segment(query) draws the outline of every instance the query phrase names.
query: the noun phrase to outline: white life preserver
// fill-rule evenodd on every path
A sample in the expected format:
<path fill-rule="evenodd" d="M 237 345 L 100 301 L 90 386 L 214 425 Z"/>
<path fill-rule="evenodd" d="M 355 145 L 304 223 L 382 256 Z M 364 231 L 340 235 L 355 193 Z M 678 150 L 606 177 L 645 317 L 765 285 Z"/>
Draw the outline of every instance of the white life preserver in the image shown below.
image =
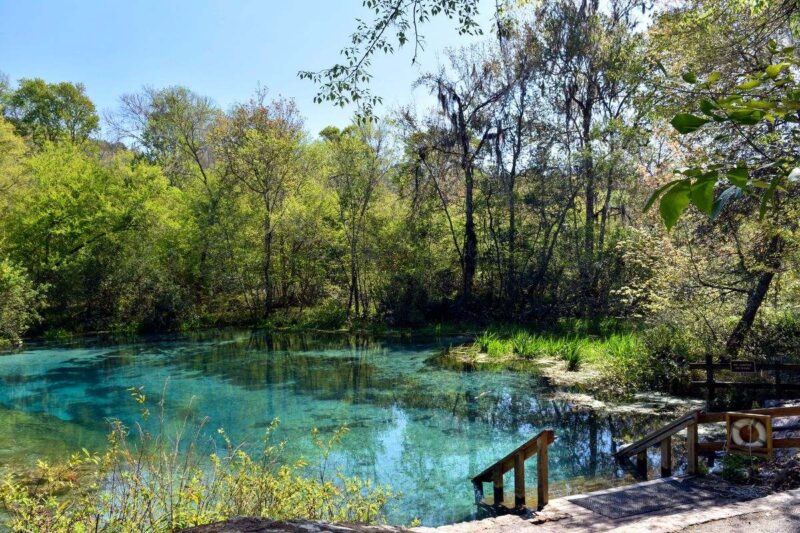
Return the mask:
<path fill-rule="evenodd" d="M 732 424 L 731 435 L 732 440 L 737 446 L 741 446 L 749 448 L 763 448 L 766 444 L 767 436 L 765 426 L 760 422 L 751 418 L 742 418 L 737 420 Z M 751 435 L 754 428 L 758 434 L 758 440 L 745 442 L 741 435 L 741 428 L 748 427 Z"/>

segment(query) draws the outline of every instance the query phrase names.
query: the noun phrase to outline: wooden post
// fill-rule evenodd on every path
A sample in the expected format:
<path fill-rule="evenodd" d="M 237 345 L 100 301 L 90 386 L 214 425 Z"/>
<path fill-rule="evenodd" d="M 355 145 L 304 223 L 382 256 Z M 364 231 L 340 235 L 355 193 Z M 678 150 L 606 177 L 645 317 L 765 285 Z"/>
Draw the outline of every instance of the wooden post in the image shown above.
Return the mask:
<path fill-rule="evenodd" d="M 504 490 L 503 485 L 503 473 L 499 464 L 493 469 L 493 491 L 494 505 L 496 506 L 503 502 L 503 494 Z"/>
<path fill-rule="evenodd" d="M 514 468 L 514 478 L 515 500 L 515 507 L 523 507 L 525 504 L 525 477 L 524 466 L 525 458 L 523 452 L 518 452 L 515 457 Z"/>
<path fill-rule="evenodd" d="M 549 497 L 548 476 L 548 445 L 549 435 L 544 435 L 539 440 L 537 444 L 538 448 L 537 453 L 537 509 L 541 510 L 547 505 Z"/>
<path fill-rule="evenodd" d="M 698 455 L 697 451 L 698 437 L 698 426 L 696 422 L 687 426 L 687 458 L 688 462 L 687 467 L 687 475 L 697 475 L 698 471 Z"/>
<path fill-rule="evenodd" d="M 636 466 L 637 473 L 641 476 L 646 480 L 648 471 L 647 456 L 647 450 L 643 450 L 637 453 Z"/>
<path fill-rule="evenodd" d="M 661 477 L 670 477 L 672 474 L 672 444 L 671 437 L 668 437 L 661 441 Z"/>
<path fill-rule="evenodd" d="M 483 486 L 483 482 L 477 481 L 473 481 L 474 495 L 476 504 L 481 504 L 484 498 Z"/>
<path fill-rule="evenodd" d="M 713 405 L 715 401 L 715 384 L 713 362 L 713 356 L 709 353 L 705 357 L 706 373 L 706 385 L 707 389 L 706 394 L 706 407 L 708 411 L 713 411 Z"/>

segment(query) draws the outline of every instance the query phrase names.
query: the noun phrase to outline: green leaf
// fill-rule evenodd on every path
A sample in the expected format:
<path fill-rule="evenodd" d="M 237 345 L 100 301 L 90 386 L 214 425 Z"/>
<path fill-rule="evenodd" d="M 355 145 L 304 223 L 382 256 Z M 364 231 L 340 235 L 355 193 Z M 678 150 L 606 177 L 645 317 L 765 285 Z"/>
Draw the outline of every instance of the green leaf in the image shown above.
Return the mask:
<path fill-rule="evenodd" d="M 648 211 L 653 204 L 659 197 L 663 193 L 668 189 L 674 185 L 685 180 L 674 180 L 660 187 L 651 193 L 643 209 L 644 212 Z"/>
<path fill-rule="evenodd" d="M 691 203 L 697 207 L 701 211 L 709 215 L 712 213 L 714 205 L 714 188 L 716 183 L 716 179 L 707 179 L 705 180 L 699 180 L 695 183 L 691 185 L 690 192 L 690 197 Z"/>
<path fill-rule="evenodd" d="M 716 83 L 721 77 L 721 73 L 717 71 L 715 71 L 710 74 L 705 82 L 709 85 Z"/>
<path fill-rule="evenodd" d="M 661 198 L 659 209 L 660 215 L 668 231 L 671 230 L 690 203 L 689 192 L 690 194 L 690 185 L 688 180 L 683 180 L 673 185 Z"/>
<path fill-rule="evenodd" d="M 777 106 L 774 102 L 762 100 L 751 100 L 745 103 L 748 107 L 760 110 L 766 110 L 773 109 Z"/>
<path fill-rule="evenodd" d="M 679 133 L 684 134 L 691 133 L 697 130 L 710 121 L 708 119 L 688 113 L 677 113 L 670 123 Z"/>
<path fill-rule="evenodd" d="M 691 71 L 688 71 L 683 73 L 682 72 L 681 76 L 684 81 L 688 83 L 694 84 L 697 82 L 697 78 L 695 74 Z"/>
<path fill-rule="evenodd" d="M 763 118 L 764 114 L 761 110 L 738 110 L 736 111 L 732 111 L 728 113 L 729 119 L 743 125 L 755 125 Z"/>
<path fill-rule="evenodd" d="M 781 62 L 782 63 L 775 64 L 768 67 L 765 71 L 766 75 L 771 78 L 774 79 L 784 70 L 790 66 L 789 63 Z"/>
<path fill-rule="evenodd" d="M 762 81 L 758 79 L 752 79 L 737 85 L 737 88 L 741 90 L 747 90 L 752 89 L 761 85 Z"/>
<path fill-rule="evenodd" d="M 730 182 L 734 185 L 742 189 L 746 187 L 749 180 L 749 170 L 745 167 L 737 167 L 732 169 L 727 172 L 727 177 Z"/>
<path fill-rule="evenodd" d="M 702 112 L 706 115 L 712 117 L 716 117 L 713 110 L 720 108 L 715 103 L 708 99 L 701 99 L 699 106 Z"/>

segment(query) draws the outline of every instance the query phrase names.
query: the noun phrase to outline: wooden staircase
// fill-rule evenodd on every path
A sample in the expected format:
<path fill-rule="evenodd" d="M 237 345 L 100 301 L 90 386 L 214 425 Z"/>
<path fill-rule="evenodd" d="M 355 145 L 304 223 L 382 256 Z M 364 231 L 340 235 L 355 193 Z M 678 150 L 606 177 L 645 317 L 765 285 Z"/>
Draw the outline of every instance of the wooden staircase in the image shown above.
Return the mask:
<path fill-rule="evenodd" d="M 493 505 L 498 506 L 503 502 L 504 496 L 503 477 L 506 472 L 514 469 L 514 491 L 515 495 L 514 508 L 525 507 L 525 471 L 524 464 L 526 460 L 534 455 L 537 456 L 537 507 L 540 511 L 548 502 L 548 446 L 555 441 L 554 430 L 546 429 L 541 432 L 483 471 L 472 479 L 475 495 L 476 503 L 481 504 L 484 497 L 483 482 L 493 482 Z"/>

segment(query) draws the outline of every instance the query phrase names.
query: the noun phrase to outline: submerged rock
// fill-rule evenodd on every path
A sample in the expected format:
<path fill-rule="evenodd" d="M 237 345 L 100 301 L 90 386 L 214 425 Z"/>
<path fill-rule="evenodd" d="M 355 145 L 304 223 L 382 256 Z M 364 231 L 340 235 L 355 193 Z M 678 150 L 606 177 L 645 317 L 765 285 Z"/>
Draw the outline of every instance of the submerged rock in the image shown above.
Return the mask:
<path fill-rule="evenodd" d="M 300 520 L 277 521 L 261 518 L 252 518 L 238 517 L 222 522 L 181 530 L 181 533 L 402 533 L 410 531 L 406 529 L 389 526 L 376 526 L 352 524 L 333 524 L 325 522 Z"/>

